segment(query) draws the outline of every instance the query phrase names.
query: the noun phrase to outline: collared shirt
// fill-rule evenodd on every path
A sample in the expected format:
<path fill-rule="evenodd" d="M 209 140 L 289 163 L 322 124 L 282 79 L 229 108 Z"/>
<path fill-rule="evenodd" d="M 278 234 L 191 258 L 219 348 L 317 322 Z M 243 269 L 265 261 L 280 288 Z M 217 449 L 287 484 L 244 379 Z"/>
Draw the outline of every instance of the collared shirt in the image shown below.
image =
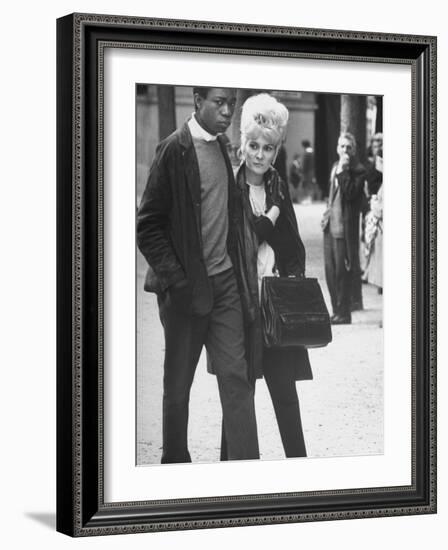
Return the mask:
<path fill-rule="evenodd" d="M 217 139 L 217 135 L 213 135 L 206 131 L 197 121 L 195 113 L 194 112 L 188 122 L 188 126 L 192 136 L 195 139 L 201 139 L 207 142 L 214 141 Z"/>

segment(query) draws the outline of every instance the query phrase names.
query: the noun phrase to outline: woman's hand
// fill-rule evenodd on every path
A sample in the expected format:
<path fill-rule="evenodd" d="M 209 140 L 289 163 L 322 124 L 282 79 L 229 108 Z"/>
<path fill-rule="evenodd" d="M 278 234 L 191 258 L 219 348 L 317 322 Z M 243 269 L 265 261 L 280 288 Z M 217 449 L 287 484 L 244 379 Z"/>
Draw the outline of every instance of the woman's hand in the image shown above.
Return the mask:
<path fill-rule="evenodd" d="M 272 223 L 274 226 L 280 214 L 280 209 L 277 205 L 273 205 L 265 215 Z"/>
<path fill-rule="evenodd" d="M 271 180 L 267 183 L 266 188 L 266 195 L 268 209 L 276 205 L 280 211 L 283 199 L 285 198 L 281 190 L 281 182 L 280 177 L 276 176 L 271 178 Z"/>

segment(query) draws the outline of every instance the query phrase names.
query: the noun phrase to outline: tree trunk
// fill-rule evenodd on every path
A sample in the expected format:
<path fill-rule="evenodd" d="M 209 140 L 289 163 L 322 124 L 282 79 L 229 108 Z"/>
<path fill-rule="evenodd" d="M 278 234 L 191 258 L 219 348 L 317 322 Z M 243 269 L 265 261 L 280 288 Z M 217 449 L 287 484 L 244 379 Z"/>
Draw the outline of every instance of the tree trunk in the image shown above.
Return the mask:
<path fill-rule="evenodd" d="M 356 140 L 358 157 L 361 162 L 365 162 L 366 152 L 366 120 L 367 98 L 366 96 L 356 95 L 341 95 L 341 132 L 349 132 L 353 134 Z"/>
<path fill-rule="evenodd" d="M 233 165 L 239 165 L 238 151 L 240 146 L 240 135 L 241 115 L 242 107 L 247 98 L 253 94 L 253 90 L 249 89 L 237 89 L 237 99 L 231 126 L 230 130 L 231 154 L 231 160 Z"/>
<path fill-rule="evenodd" d="M 382 132 L 383 132 L 383 97 L 381 96 L 376 96 L 376 102 L 377 108 L 375 126 L 375 133 Z"/>
<path fill-rule="evenodd" d="M 357 156 L 361 162 L 365 163 L 366 157 L 366 119 L 367 97 L 359 95 L 341 95 L 341 132 L 349 132 L 353 134 L 355 138 L 357 147 Z M 359 248 L 358 252 L 355 256 L 352 269 L 351 286 L 352 311 L 363 309 L 361 271 L 359 253 Z"/>
<path fill-rule="evenodd" d="M 175 101 L 175 87 L 171 85 L 157 85 L 158 108 L 159 128 L 159 141 L 161 141 L 173 132 L 176 128 Z"/>
<path fill-rule="evenodd" d="M 341 105 L 341 96 L 338 94 L 317 94 L 317 103 L 318 107 L 315 117 L 315 162 L 316 180 L 321 192 L 322 198 L 328 197 L 330 173 L 332 165 L 337 159 L 337 143 L 340 131 Z"/>

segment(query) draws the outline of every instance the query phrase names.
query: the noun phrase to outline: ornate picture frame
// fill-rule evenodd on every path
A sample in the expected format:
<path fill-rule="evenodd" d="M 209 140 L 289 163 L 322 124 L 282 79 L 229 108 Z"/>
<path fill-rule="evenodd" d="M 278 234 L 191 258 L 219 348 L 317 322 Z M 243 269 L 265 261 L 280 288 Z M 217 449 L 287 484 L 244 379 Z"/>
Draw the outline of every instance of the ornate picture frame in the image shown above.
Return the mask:
<path fill-rule="evenodd" d="M 73 14 L 57 20 L 57 248 L 58 258 L 57 289 L 58 294 L 57 405 L 57 530 L 71 536 L 83 536 L 280 523 L 436 513 L 436 37 L 280 27 L 84 14 Z M 411 483 L 407 485 L 250 494 L 153 499 L 149 488 L 146 500 L 105 502 L 104 453 L 104 410 L 105 390 L 104 367 L 104 142 L 104 51 L 109 47 L 137 50 L 146 48 L 167 52 L 206 52 L 220 56 L 237 55 L 346 62 L 407 65 L 412 69 L 412 110 L 409 114 L 412 127 L 412 202 L 410 206 L 412 223 L 412 282 L 411 356 L 409 360 L 411 379 Z"/>

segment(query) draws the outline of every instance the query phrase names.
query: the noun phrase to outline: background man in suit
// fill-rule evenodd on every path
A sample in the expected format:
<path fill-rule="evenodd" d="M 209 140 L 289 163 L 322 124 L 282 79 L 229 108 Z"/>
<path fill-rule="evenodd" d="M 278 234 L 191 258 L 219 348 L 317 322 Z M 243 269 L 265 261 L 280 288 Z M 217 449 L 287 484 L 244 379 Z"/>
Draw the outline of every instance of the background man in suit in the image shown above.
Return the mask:
<path fill-rule="evenodd" d="M 359 243 L 359 223 L 365 177 L 365 167 L 356 160 L 356 143 L 353 134 L 346 132 L 341 134 L 338 140 L 337 151 L 339 158 L 332 167 L 330 178 L 330 189 L 327 209 L 322 220 L 322 227 L 324 231 L 324 255 L 326 279 L 331 298 L 333 311 L 332 324 L 351 324 L 351 282 L 353 270 L 356 266 Z"/>
<path fill-rule="evenodd" d="M 223 422 L 228 445 L 229 459 L 257 459 L 259 454 L 254 405 L 254 390 L 249 381 L 244 351 L 242 311 L 234 272 L 235 218 L 238 214 L 234 199 L 235 187 L 232 169 L 222 134 L 230 124 L 236 101 L 236 91 L 232 89 L 212 88 L 194 88 L 195 111 L 189 121 L 159 144 L 137 215 L 137 242 L 150 267 L 145 286 L 147 290 L 157 292 L 160 317 L 165 332 L 165 350 L 163 392 L 163 446 L 162 463 L 191 462 L 187 438 L 189 400 L 194 374 L 203 346 L 207 349 L 217 379 L 223 413 Z"/>

